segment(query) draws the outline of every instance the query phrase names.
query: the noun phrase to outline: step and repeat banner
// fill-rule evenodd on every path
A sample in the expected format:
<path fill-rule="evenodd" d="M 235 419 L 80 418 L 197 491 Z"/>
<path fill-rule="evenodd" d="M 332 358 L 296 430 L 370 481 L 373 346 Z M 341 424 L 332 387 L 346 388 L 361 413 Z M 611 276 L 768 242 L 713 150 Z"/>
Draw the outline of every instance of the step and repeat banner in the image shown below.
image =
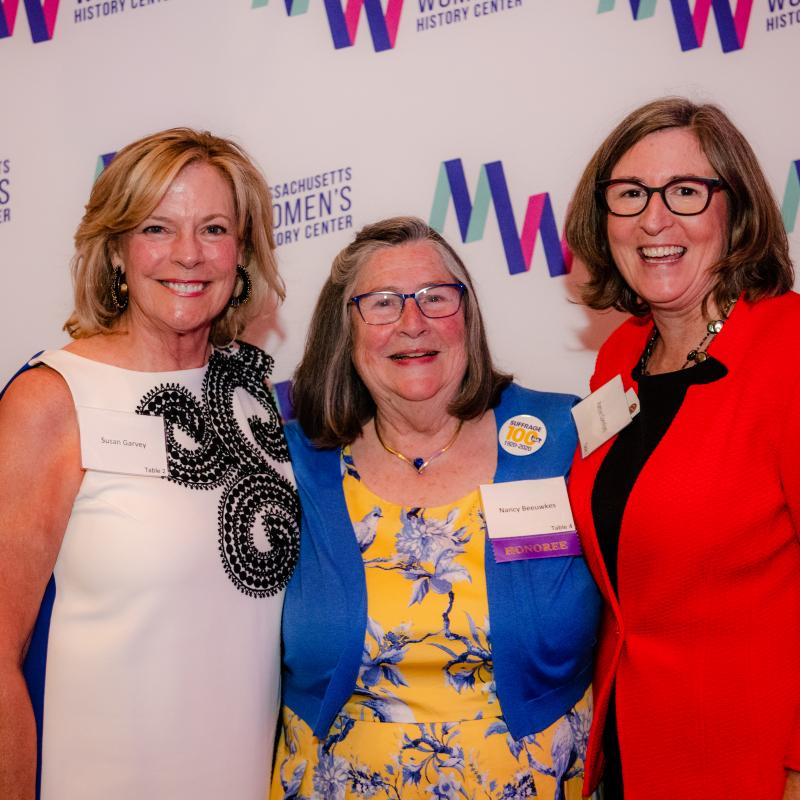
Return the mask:
<path fill-rule="evenodd" d="M 591 313 L 575 301 L 583 272 L 562 242 L 564 217 L 574 184 L 594 149 L 618 120 L 638 104 L 668 93 L 720 104 L 746 134 L 759 156 L 783 213 L 795 259 L 800 258 L 800 231 L 796 230 L 800 192 L 800 117 L 795 86 L 800 60 L 800 0 L 0 0 L 0 312 L 4 324 L 0 377 L 3 382 L 34 352 L 66 343 L 61 327 L 71 308 L 69 262 L 73 236 L 95 176 L 121 146 L 147 133 L 184 124 L 237 139 L 263 169 L 273 190 L 279 263 L 287 286 L 287 301 L 248 330 L 248 338 L 275 355 L 275 383 L 283 389 L 299 359 L 310 314 L 334 255 L 365 224 L 395 214 L 415 214 L 431 222 L 455 246 L 474 275 L 496 360 L 527 386 L 585 394 L 596 350 L 622 315 Z"/>

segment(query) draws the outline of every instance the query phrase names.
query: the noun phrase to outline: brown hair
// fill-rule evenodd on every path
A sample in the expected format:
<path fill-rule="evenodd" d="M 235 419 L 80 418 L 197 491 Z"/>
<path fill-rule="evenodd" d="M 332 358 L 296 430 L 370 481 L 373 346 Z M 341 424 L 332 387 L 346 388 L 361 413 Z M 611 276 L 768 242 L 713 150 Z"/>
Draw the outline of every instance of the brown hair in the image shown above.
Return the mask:
<path fill-rule="evenodd" d="M 712 104 L 696 104 L 681 97 L 666 97 L 651 102 L 633 111 L 612 131 L 593 156 L 582 175 L 567 214 L 566 237 L 570 248 L 586 264 L 590 277 L 582 290 L 585 303 L 595 309 L 614 308 L 641 316 L 649 312 L 648 304 L 635 294 L 622 277 L 612 257 L 607 234 L 607 213 L 596 195 L 597 183 L 610 177 L 615 165 L 630 148 L 650 134 L 670 128 L 687 128 L 696 136 L 703 152 L 727 188 L 728 210 L 728 250 L 714 267 L 715 281 L 710 293 L 719 308 L 743 293 L 749 301 L 784 293 L 793 287 L 794 277 L 787 238 L 778 207 L 756 157 L 748 142 L 721 109 Z"/>
<path fill-rule="evenodd" d="M 244 265 L 248 270 L 252 284 L 250 302 L 234 308 L 228 307 L 213 324 L 210 339 L 215 344 L 227 344 L 242 331 L 248 321 L 260 312 L 270 291 L 283 300 L 284 288 L 274 255 L 271 196 L 263 176 L 242 148 L 230 140 L 187 128 L 174 128 L 153 134 L 132 143 L 121 149 L 94 184 L 85 213 L 75 235 L 75 254 L 72 261 L 75 309 L 63 327 L 74 338 L 112 332 L 123 313 L 113 301 L 111 291 L 114 275 L 111 254 L 121 237 L 142 222 L 158 204 L 179 172 L 190 163 L 201 162 L 217 168 L 231 186 L 236 213 L 238 238 L 244 249 Z"/>
<path fill-rule="evenodd" d="M 393 217 L 361 228 L 353 241 L 334 258 L 330 275 L 322 289 L 312 318 L 303 356 L 294 376 L 293 399 L 296 416 L 307 435 L 320 446 L 333 447 L 350 443 L 360 435 L 364 424 L 375 415 L 375 403 L 355 369 L 352 360 L 353 345 L 351 321 L 348 306 L 361 269 L 378 250 L 426 241 L 435 248 L 452 276 L 467 287 L 464 300 L 467 366 L 460 390 L 449 406 L 449 412 L 460 419 L 475 419 L 498 402 L 501 390 L 511 382 L 511 376 L 494 369 L 483 322 L 471 278 L 461 259 L 443 237 L 417 217 Z"/>

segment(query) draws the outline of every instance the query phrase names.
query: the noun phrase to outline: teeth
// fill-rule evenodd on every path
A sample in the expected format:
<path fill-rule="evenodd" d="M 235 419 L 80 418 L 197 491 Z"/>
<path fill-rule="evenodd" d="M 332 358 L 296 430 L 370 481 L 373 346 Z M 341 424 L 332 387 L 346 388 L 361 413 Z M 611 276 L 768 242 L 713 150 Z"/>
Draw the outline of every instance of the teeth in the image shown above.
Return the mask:
<path fill-rule="evenodd" d="M 641 251 L 644 256 L 648 258 L 660 258 L 670 256 L 682 255 L 685 251 L 685 247 L 675 246 L 655 246 L 653 247 L 642 247 Z"/>
<path fill-rule="evenodd" d="M 162 281 L 162 285 L 180 294 L 193 294 L 202 291 L 204 286 L 203 282 L 191 283 L 166 281 Z"/>
<path fill-rule="evenodd" d="M 430 352 L 407 354 L 395 354 L 390 357 L 395 360 L 404 359 L 413 359 L 431 356 L 436 354 L 432 351 L 428 351 Z"/>

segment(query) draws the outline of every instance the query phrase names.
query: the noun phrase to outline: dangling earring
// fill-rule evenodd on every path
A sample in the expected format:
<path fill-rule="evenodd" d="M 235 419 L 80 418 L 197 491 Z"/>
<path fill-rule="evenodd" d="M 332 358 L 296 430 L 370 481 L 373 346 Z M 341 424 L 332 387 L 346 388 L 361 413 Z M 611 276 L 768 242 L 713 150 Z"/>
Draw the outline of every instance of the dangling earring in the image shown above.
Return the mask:
<path fill-rule="evenodd" d="M 236 265 L 237 278 L 241 281 L 241 290 L 236 294 L 232 295 L 229 301 L 229 307 L 236 308 L 246 303 L 249 299 L 251 291 L 251 280 L 247 269 L 242 265 Z"/>
<path fill-rule="evenodd" d="M 122 312 L 128 307 L 128 287 L 125 274 L 121 266 L 114 267 L 114 275 L 110 289 L 112 301 L 117 311 Z"/>

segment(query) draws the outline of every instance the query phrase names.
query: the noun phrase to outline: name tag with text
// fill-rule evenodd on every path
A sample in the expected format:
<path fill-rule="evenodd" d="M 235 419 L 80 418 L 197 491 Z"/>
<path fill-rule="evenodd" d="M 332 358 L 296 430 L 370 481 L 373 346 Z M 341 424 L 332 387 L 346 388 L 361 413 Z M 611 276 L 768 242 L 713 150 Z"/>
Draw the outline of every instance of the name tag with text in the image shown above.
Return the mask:
<path fill-rule="evenodd" d="M 160 477 L 168 475 L 164 418 L 157 416 L 150 416 L 105 409 L 78 407 L 77 412 L 79 420 L 82 466 L 86 469 L 117 473 Z"/>
<path fill-rule="evenodd" d="M 487 529 L 496 561 L 501 562 L 525 559 L 581 555 L 580 544 L 573 519 L 564 477 L 481 485 L 480 490 Z"/>
<path fill-rule="evenodd" d="M 581 455 L 585 457 L 610 439 L 629 424 L 639 411 L 639 400 L 633 389 L 625 391 L 621 376 L 617 375 L 572 408 L 572 413 L 576 426 L 580 443 Z"/>

